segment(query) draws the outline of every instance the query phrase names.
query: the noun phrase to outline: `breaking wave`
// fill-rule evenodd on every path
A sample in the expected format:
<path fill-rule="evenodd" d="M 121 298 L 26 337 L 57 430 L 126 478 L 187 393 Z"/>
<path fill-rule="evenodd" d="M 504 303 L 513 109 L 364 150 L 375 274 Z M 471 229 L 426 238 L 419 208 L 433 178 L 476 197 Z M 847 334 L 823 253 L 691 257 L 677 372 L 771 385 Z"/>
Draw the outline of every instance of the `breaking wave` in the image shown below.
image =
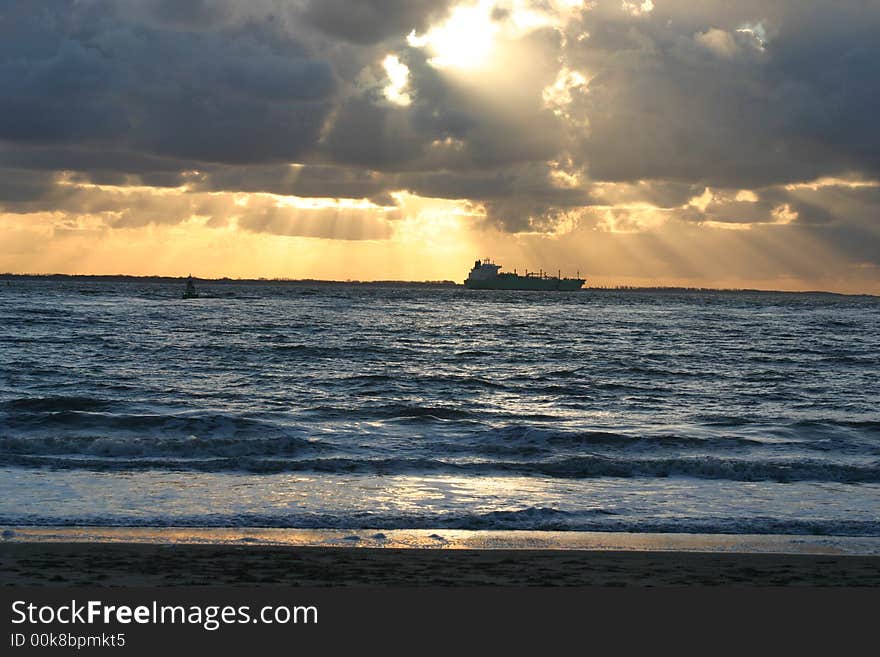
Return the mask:
<path fill-rule="evenodd" d="M 211 442 L 194 441 L 190 442 L 171 441 L 158 444 L 118 443 L 111 444 L 98 440 L 90 444 L 90 450 L 73 455 L 20 453 L 6 447 L 0 457 L 0 466 L 17 466 L 104 471 L 149 470 L 176 470 L 210 472 L 244 472 L 265 474 L 287 472 L 346 473 L 385 475 L 444 473 L 476 475 L 508 474 L 544 476 L 558 478 L 592 478 L 596 477 L 637 478 L 693 477 L 707 479 L 742 481 L 873 483 L 880 482 L 880 462 L 864 465 L 835 464 L 815 460 L 759 461 L 710 457 L 660 458 L 641 459 L 586 456 L 540 461 L 506 461 L 446 460 L 424 457 L 355 458 L 347 457 L 301 458 L 280 458 L 314 446 L 289 438 L 285 441 Z"/>
<path fill-rule="evenodd" d="M 880 536 L 880 521 L 836 519 L 829 518 L 812 520 L 780 519 L 766 516 L 650 519 L 629 517 L 599 508 L 575 511 L 565 511 L 551 508 L 530 507 L 516 510 L 481 513 L 432 513 L 390 514 L 363 512 L 333 514 L 323 513 L 267 514 L 252 513 L 187 515 L 174 516 L 162 515 L 88 515 L 60 518 L 49 518 L 37 515 L 0 515 L 0 525 L 15 526 L 104 527 L 217 527 L 373 530 L 412 529 L 457 530 L 576 531 L 654 533 L 731 534 L 770 534 L 828 536 Z M 442 541 L 442 533 L 435 538 Z"/>

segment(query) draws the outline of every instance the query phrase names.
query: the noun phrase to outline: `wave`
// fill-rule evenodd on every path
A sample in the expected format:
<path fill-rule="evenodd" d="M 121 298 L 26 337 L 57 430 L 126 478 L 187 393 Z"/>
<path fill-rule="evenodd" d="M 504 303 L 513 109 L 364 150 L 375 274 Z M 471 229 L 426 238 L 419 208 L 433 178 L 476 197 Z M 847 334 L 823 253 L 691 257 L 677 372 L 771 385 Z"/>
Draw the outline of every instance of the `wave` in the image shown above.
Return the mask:
<path fill-rule="evenodd" d="M 6 401 L 0 404 L 0 408 L 15 412 L 42 412 L 46 413 L 66 411 L 92 411 L 103 410 L 112 406 L 113 402 L 103 399 L 80 396 L 54 396 L 52 397 L 19 398 Z"/>
<path fill-rule="evenodd" d="M 303 411 L 312 416 L 316 416 L 323 420 L 350 419 L 395 420 L 423 422 L 456 420 L 465 421 L 472 421 L 476 419 L 476 414 L 464 409 L 450 406 L 428 406 L 393 403 L 375 406 L 353 408 L 344 406 L 320 405 L 309 407 Z"/>
<path fill-rule="evenodd" d="M 650 454 L 724 452 L 742 453 L 766 447 L 767 443 L 751 438 L 728 435 L 679 435 L 667 433 L 641 435 L 598 430 L 581 431 L 571 430 L 557 430 L 525 425 L 509 425 L 490 429 L 451 439 L 445 436 L 439 436 L 431 441 L 431 450 L 433 454 L 452 455 L 469 454 L 498 457 L 525 458 L 540 456 L 545 457 L 602 453 L 616 455 L 631 453 Z"/>
<path fill-rule="evenodd" d="M 841 420 L 821 419 L 819 420 L 805 420 L 796 422 L 791 425 L 792 429 L 797 430 L 803 430 L 836 431 L 841 428 L 846 429 L 855 429 L 861 431 L 872 433 L 880 433 L 880 421 L 868 420 Z"/>
<path fill-rule="evenodd" d="M 101 527 L 216 527 L 374 530 L 412 529 L 457 530 L 580 531 L 645 533 L 712 534 L 757 534 L 870 537 L 880 536 L 880 522 L 867 520 L 831 519 L 788 519 L 763 516 L 729 517 L 679 517 L 658 519 L 629 516 L 600 508 L 570 511 L 549 508 L 529 507 L 523 509 L 496 511 L 484 513 L 451 512 L 396 514 L 366 512 L 266 514 L 254 513 L 208 513 L 196 515 L 119 515 L 86 514 L 70 517 L 56 517 L 34 514 L 0 515 L 0 525 L 11 526 Z M 371 538 L 381 541 L 382 536 L 373 535 L 356 539 Z M 442 543 L 442 533 L 433 537 Z"/>
<path fill-rule="evenodd" d="M 876 432 L 880 423 L 852 421 L 846 422 L 817 421 L 793 423 L 787 426 L 747 426 L 749 422 L 720 424 L 712 426 L 676 427 L 677 433 L 660 429 L 646 432 L 626 432 L 598 429 L 585 430 L 569 429 L 556 429 L 545 425 L 513 424 L 492 428 L 469 435 L 466 440 L 436 441 L 434 447 L 438 453 L 523 454 L 545 453 L 549 455 L 599 450 L 604 453 L 635 452 L 660 455 L 674 452 L 682 455 L 710 453 L 777 453 L 814 452 L 859 455 L 880 455 L 880 444 L 871 434 Z"/>
<path fill-rule="evenodd" d="M 203 439 L 195 436 L 179 437 L 136 437 L 132 438 L 77 436 L 58 437 L 0 437 L 0 463 L 5 458 L 12 460 L 18 458 L 66 457 L 70 460 L 92 457 L 111 458 L 141 457 L 150 458 L 163 458 L 246 457 L 253 456 L 280 457 L 299 454 L 305 451 L 319 451 L 325 447 L 322 443 L 292 436 L 241 439 L 237 438 L 217 438 Z"/>
<path fill-rule="evenodd" d="M 880 422 L 858 417 L 848 420 L 824 418 L 769 425 L 738 416 L 705 416 L 699 424 L 640 430 L 632 427 L 576 429 L 550 416 L 493 415 L 481 407 L 476 409 L 450 403 L 364 403 L 353 397 L 338 405 L 321 405 L 290 412 L 284 397 L 279 397 L 278 412 L 253 415 L 214 411 L 157 412 L 162 407 L 137 406 L 97 396 L 48 396 L 0 401 L 0 458 L 11 464 L 30 457 L 38 465 L 43 457 L 68 455 L 82 457 L 78 465 L 48 464 L 52 467 L 89 467 L 90 457 L 135 457 L 142 459 L 200 458 L 230 457 L 230 463 L 157 463 L 154 467 L 262 471 L 309 469 L 332 471 L 333 463 L 304 464 L 281 457 L 300 456 L 307 450 L 355 452 L 364 457 L 339 464 L 341 471 L 416 471 L 422 462 L 428 472 L 446 469 L 484 471 L 498 470 L 555 477 L 695 476 L 741 480 L 785 480 L 874 481 L 872 467 L 834 465 L 834 456 L 873 458 L 880 456 Z M 388 460 L 388 468 L 382 463 L 388 441 L 398 444 L 406 434 L 407 459 Z M 234 457 L 277 457 L 279 463 L 234 462 Z M 381 384 L 388 381 L 383 373 L 351 377 Z M 115 464 L 95 463 L 90 467 L 125 469 L 124 461 Z M 360 420 L 371 421 L 366 433 L 350 424 Z M 770 460 L 766 457 L 788 457 L 792 467 Z M 820 463 L 804 458 L 820 454 L 828 459 Z M 463 456 L 477 457 L 478 461 L 462 461 Z M 509 423 L 490 426 L 497 419 Z M 130 467 L 144 468 L 140 461 Z"/>
<path fill-rule="evenodd" d="M 469 349 L 454 352 L 453 359 L 476 358 L 490 357 L 496 355 L 493 351 L 485 350 Z"/>
<path fill-rule="evenodd" d="M 880 483 L 880 462 L 869 465 L 854 465 L 806 460 L 776 461 L 755 461 L 709 457 L 651 459 L 618 459 L 599 456 L 582 456 L 542 461 L 459 461 L 422 457 L 356 458 L 340 456 L 294 459 L 250 452 L 228 456 L 208 442 L 203 448 L 216 451 L 197 451 L 186 458 L 158 457 L 154 454 L 133 458 L 129 455 L 104 457 L 92 454 L 74 456 L 51 454 L 39 455 L 8 452 L 0 454 L 0 466 L 40 467 L 102 471 L 167 470 L 213 472 L 237 471 L 261 474 L 289 472 L 344 473 L 383 475 L 446 473 L 473 475 L 505 474 L 548 477 L 566 479 L 607 477 L 620 478 L 658 478 L 681 477 L 736 481 L 771 481 L 783 483 L 807 481 L 847 483 Z"/>
<path fill-rule="evenodd" d="M 473 417 L 473 413 L 462 409 L 449 406 L 429 406 L 398 404 L 391 404 L 378 407 L 373 411 L 378 417 L 421 419 L 439 419 L 444 420 L 465 419 Z"/>
<path fill-rule="evenodd" d="M 300 357 L 302 358 L 331 359 L 349 358 L 359 356 L 386 356 L 390 354 L 399 355 L 403 353 L 416 354 L 416 350 L 404 347 L 399 344 L 380 346 L 364 343 L 334 346 L 321 346 L 302 344 L 281 344 L 270 347 L 272 351 L 280 355 Z M 244 350 L 251 351 L 252 347 L 246 347 Z M 225 344 L 221 349 L 226 349 Z"/>
<path fill-rule="evenodd" d="M 54 398 L 50 400 L 35 400 L 32 406 L 25 404 L 25 410 L 0 416 L 0 428 L 5 428 L 7 435 L 11 430 L 20 435 L 50 435 L 79 434 L 123 436 L 127 434 L 148 435 L 194 435 L 202 437 L 285 435 L 291 431 L 289 427 L 258 418 L 222 413 L 116 413 L 106 412 L 111 403 L 87 398 Z"/>
<path fill-rule="evenodd" d="M 596 446 L 626 448 L 639 447 L 650 449 L 661 447 L 679 448 L 712 447 L 729 447 L 760 446 L 762 442 L 750 438 L 728 435 L 719 436 L 707 433 L 703 436 L 673 434 L 669 433 L 647 434 L 635 434 L 623 433 L 607 430 L 558 430 L 526 425 L 514 424 L 487 430 L 474 439 L 485 445 L 499 444 L 504 445 L 547 446 L 552 448 L 586 446 Z"/>

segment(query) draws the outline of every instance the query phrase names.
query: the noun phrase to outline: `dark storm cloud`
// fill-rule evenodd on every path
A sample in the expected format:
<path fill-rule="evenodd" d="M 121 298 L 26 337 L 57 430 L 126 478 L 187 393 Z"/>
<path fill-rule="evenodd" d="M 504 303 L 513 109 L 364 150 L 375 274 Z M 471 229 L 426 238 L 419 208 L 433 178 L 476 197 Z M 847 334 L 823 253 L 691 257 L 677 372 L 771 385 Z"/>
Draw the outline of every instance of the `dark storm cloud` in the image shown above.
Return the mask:
<path fill-rule="evenodd" d="M 86 145 L 69 146 L 49 145 L 35 145 L 23 143 L 0 142 L 0 167 L 42 170 L 71 170 L 100 173 L 113 172 L 123 172 L 137 175 L 176 173 L 197 169 L 201 166 L 198 161 L 157 156 L 128 150 L 116 150 L 111 147 L 97 149 Z"/>
<path fill-rule="evenodd" d="M 880 186 L 851 187 L 844 185 L 828 185 L 814 189 L 806 188 L 786 190 L 787 196 L 785 201 L 799 214 L 798 223 L 803 224 L 812 224 L 817 226 L 842 225 L 854 226 L 859 225 L 872 229 L 875 234 L 873 247 L 877 246 L 878 219 L 880 208 Z"/>
<path fill-rule="evenodd" d="M 273 166 L 221 167 L 189 180 L 197 191 L 233 191 L 258 192 L 289 196 L 337 198 L 368 198 L 394 187 L 394 182 L 381 174 L 360 168 L 313 165 L 300 166 L 274 165 Z"/>
<path fill-rule="evenodd" d="M 421 156 L 430 140 L 430 135 L 419 134 L 412 129 L 408 111 L 375 103 L 368 95 L 347 99 L 338 110 L 334 118 L 333 126 L 325 142 L 328 153 L 333 161 L 376 169 L 398 169 L 408 166 Z"/>
<path fill-rule="evenodd" d="M 309 57 L 303 47 L 269 16 L 262 20 L 230 25 L 214 31 L 185 31 L 128 23 L 123 15 L 124 3 L 51 3 L 34 12 L 32 2 L 12 2 L 2 21 L 3 57 L 0 61 L 0 139 L 19 144 L 125 149 L 138 153 L 213 162 L 252 162 L 287 161 L 301 156 L 315 146 L 337 84 L 329 63 Z"/>
<path fill-rule="evenodd" d="M 698 223 L 707 221 L 734 224 L 774 224 L 791 223 L 801 229 L 810 228 L 813 235 L 824 231 L 838 235 L 851 231 L 867 238 L 872 249 L 877 246 L 876 226 L 877 210 L 880 206 L 880 186 L 866 185 L 861 186 L 841 182 L 810 186 L 804 185 L 776 186 L 759 189 L 743 198 L 736 189 L 712 189 L 711 199 L 706 199 L 704 206 L 698 203 L 699 196 L 693 197 L 691 204 L 675 209 L 674 214 L 680 220 Z"/>
<path fill-rule="evenodd" d="M 402 189 L 424 196 L 470 200 L 482 204 L 495 222 L 512 231 L 531 228 L 525 208 L 500 214 L 498 199 L 506 197 L 508 209 L 520 203 L 547 211 L 549 202 L 565 207 L 585 202 L 586 193 L 556 188 L 548 179 L 548 161 L 556 158 L 565 147 L 565 126 L 563 120 L 543 104 L 542 90 L 557 74 L 561 36 L 554 30 L 542 29 L 517 39 L 514 47 L 519 56 L 517 67 L 495 72 L 483 81 L 478 76 L 466 84 L 429 64 L 430 52 L 413 48 L 401 48 L 398 56 L 408 66 L 411 104 L 404 107 L 385 101 L 380 85 L 346 98 L 335 113 L 323 141 L 327 156 L 335 162 L 364 167 L 384 173 L 390 189 Z"/>
<path fill-rule="evenodd" d="M 35 201 L 43 200 L 50 196 L 55 188 L 55 175 L 50 172 L 40 171 L 25 171 L 0 168 L 0 209 L 8 209 L 21 206 L 26 206 Z"/>
<path fill-rule="evenodd" d="M 43 171 L 21 171 L 0 169 L 0 211 L 19 214 L 49 212 L 57 212 L 72 216 L 107 214 L 108 223 L 117 226 L 131 226 L 152 223 L 178 223 L 197 213 L 199 203 L 205 199 L 185 198 L 179 195 L 172 199 L 165 199 L 151 192 L 126 193 L 119 191 L 104 191 L 75 184 L 76 176 L 64 178 L 54 173 Z M 114 185 L 125 184 L 124 174 L 108 174 L 103 183 Z"/>
<path fill-rule="evenodd" d="M 628 181 L 657 178 L 733 187 L 752 187 L 859 171 L 874 175 L 880 174 L 880 138 L 873 127 L 875 108 L 880 100 L 880 76 L 876 75 L 880 44 L 876 37 L 880 22 L 880 7 L 876 3 L 854 2 L 701 3 L 668 2 L 659 2 L 651 14 L 638 19 L 598 21 L 589 25 L 590 36 L 572 50 L 573 61 L 594 75 L 581 109 L 590 119 L 590 133 L 582 141 L 580 154 L 596 179 Z M 765 34 L 766 42 L 755 36 L 755 29 Z"/>
<path fill-rule="evenodd" d="M 624 205 L 638 203 L 644 203 L 661 208 L 672 208 L 686 205 L 692 198 L 700 196 L 704 191 L 705 187 L 701 185 L 666 181 L 640 181 L 631 184 L 621 183 L 608 185 L 601 183 L 594 183 L 587 186 L 591 205 Z"/>
<path fill-rule="evenodd" d="M 422 31 L 430 19 L 440 17 L 451 4 L 451 0 L 360 0 L 356 2 L 349 0 L 309 0 L 304 13 L 309 22 L 331 36 L 340 38 L 359 44 L 373 44 L 393 36 L 404 36 L 414 29 L 418 31 Z"/>
<path fill-rule="evenodd" d="M 876 244 L 876 188 L 787 189 L 785 185 L 830 176 L 880 178 L 880 144 L 875 115 L 880 102 L 880 5 L 860 0 L 836 3 L 802 0 L 772 2 L 656 0 L 652 11 L 634 12 L 618 0 L 596 1 L 570 23 L 496 39 L 498 67 L 465 79 L 430 64 L 431 51 L 406 45 L 408 32 L 422 33 L 449 11 L 450 1 L 237 0 L 6 0 L 0 7 L 0 117 L 0 204 L 18 213 L 27 208 L 119 212 L 119 196 L 90 201 L 97 192 L 58 183 L 57 171 L 69 171 L 66 182 L 169 187 L 188 185 L 193 194 L 236 191 L 337 198 L 370 198 L 392 206 L 396 190 L 481 204 L 497 226 L 510 231 L 548 229 L 571 210 L 617 208 L 621 219 L 635 205 L 657 206 L 684 221 L 771 224 L 796 214 L 795 225 L 832 235 L 839 245 Z M 308 222 L 328 217 L 319 213 L 301 221 L 286 211 L 268 209 L 250 214 L 242 226 L 281 234 L 382 235 L 385 222 L 363 231 L 349 215 L 323 233 Z M 409 106 L 396 105 L 383 95 L 388 79 L 380 62 L 392 52 L 409 68 Z M 562 95 L 563 106 L 547 104 L 544 94 L 562 68 L 582 73 L 589 82 Z M 491 15 L 499 26 L 513 18 L 511 8 L 500 1 Z M 169 210 L 169 217 L 186 218 L 194 200 Z M 689 203 L 709 186 L 714 196 L 707 205 Z M 161 204 L 149 207 L 142 210 L 154 218 Z M 745 188 L 756 197 L 737 196 Z"/>
<path fill-rule="evenodd" d="M 577 188 L 561 188 L 554 185 L 545 166 L 515 166 L 485 174 L 459 174 L 438 172 L 407 174 L 398 177 L 395 182 L 402 188 L 422 196 L 453 199 L 490 201 L 496 203 L 506 199 L 512 203 L 519 202 L 535 205 L 569 207 L 586 205 L 589 197 L 584 190 Z"/>
<path fill-rule="evenodd" d="M 229 21 L 234 15 L 234 6 L 230 0 L 139 0 L 132 9 L 141 12 L 144 17 L 153 19 L 157 24 L 184 29 L 207 29 Z"/>

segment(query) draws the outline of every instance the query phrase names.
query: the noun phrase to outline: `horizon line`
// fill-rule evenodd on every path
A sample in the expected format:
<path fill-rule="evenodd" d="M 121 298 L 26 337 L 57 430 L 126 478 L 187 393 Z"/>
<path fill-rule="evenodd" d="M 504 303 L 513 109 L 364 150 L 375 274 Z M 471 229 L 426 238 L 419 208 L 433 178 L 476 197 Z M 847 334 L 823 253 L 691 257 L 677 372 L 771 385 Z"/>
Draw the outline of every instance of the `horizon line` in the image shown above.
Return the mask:
<path fill-rule="evenodd" d="M 347 279 L 343 280 L 306 278 L 266 277 L 235 278 L 226 276 L 214 278 L 210 277 L 192 276 L 195 281 L 224 284 L 233 283 L 294 283 L 353 285 L 429 285 L 451 287 L 466 287 L 463 283 L 448 279 L 423 280 L 385 279 L 362 280 L 356 279 Z M 843 296 L 880 298 L 880 295 L 866 292 L 838 292 L 818 289 L 788 290 L 753 288 L 686 286 L 664 285 L 608 285 L 606 286 L 586 286 L 573 291 L 662 291 L 721 292 L 793 294 L 817 294 Z M 160 280 L 175 281 L 186 281 L 190 276 L 122 274 L 89 274 L 0 272 L 0 279 L 18 278 L 45 279 L 59 278 Z"/>

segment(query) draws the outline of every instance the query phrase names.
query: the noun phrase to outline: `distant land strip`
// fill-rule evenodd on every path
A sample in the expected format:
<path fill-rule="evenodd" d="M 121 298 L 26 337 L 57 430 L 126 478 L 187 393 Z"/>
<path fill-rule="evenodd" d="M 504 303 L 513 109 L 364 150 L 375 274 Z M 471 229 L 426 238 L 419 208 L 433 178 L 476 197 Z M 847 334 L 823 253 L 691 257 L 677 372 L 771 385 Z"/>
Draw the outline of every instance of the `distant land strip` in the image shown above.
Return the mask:
<path fill-rule="evenodd" d="M 400 280 L 375 280 L 365 281 L 349 279 L 344 280 L 298 279 L 281 277 L 265 278 L 235 278 L 227 277 L 213 278 L 192 276 L 194 282 L 213 284 L 248 285 L 282 284 L 303 285 L 344 285 L 387 286 L 466 287 L 462 284 L 451 280 L 426 280 L 422 281 Z M 727 293 L 760 294 L 808 294 L 847 297 L 878 297 L 864 292 L 851 294 L 819 290 L 781 290 L 746 288 L 715 288 L 707 287 L 610 285 L 608 286 L 588 286 L 576 291 L 587 292 L 641 292 L 664 293 Z M 184 283 L 188 276 L 134 275 L 118 274 L 106 274 L 17 273 L 5 272 L 0 274 L 0 280 L 18 280 L 77 281 L 171 283 Z"/>

